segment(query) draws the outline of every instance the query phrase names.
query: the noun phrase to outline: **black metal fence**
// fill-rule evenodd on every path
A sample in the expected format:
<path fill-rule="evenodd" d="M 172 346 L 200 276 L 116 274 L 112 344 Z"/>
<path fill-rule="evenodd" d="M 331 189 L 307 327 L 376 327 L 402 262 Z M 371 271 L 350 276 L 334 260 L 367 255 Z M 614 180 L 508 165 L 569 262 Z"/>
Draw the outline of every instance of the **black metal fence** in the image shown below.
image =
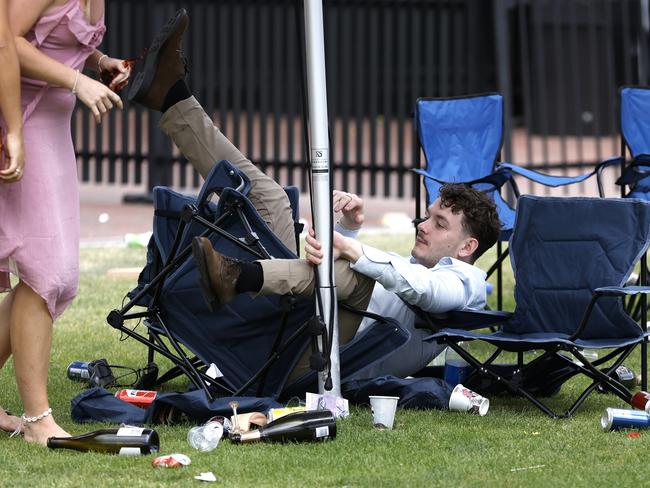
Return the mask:
<path fill-rule="evenodd" d="M 448 96 L 496 90 L 503 93 L 506 103 L 504 159 L 547 169 L 556 167 L 566 172 L 610 155 L 610 141 L 616 137 L 616 92 L 618 85 L 648 83 L 648 0 L 330 0 L 324 2 L 329 114 L 335 185 L 368 196 L 411 197 L 412 135 L 411 112 L 417 96 Z M 297 184 L 306 191 L 308 171 L 305 155 L 302 119 L 302 2 L 293 0 L 187 0 L 183 2 L 114 0 L 106 3 L 108 32 L 102 49 L 114 56 L 131 57 L 140 53 L 175 9 L 186 6 L 192 19 L 185 43 L 191 69 L 190 88 L 223 131 L 248 156 L 284 184 Z M 127 104 L 123 112 L 112 114 L 100 127 L 95 126 L 87 111 L 79 105 L 73 124 L 82 181 L 121 187 L 139 185 L 146 194 L 157 183 L 186 189 L 199 187 L 199 178 L 157 127 L 159 115 Z"/>

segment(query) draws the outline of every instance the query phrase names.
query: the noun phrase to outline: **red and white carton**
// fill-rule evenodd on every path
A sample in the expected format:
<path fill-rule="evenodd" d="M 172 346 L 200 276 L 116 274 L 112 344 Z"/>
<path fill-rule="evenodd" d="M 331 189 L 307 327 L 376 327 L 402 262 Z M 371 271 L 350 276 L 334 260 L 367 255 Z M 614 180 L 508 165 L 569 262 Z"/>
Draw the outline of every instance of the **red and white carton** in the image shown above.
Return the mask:
<path fill-rule="evenodd" d="M 152 462 L 153 467 L 169 468 L 176 468 L 186 466 L 192 463 L 189 457 L 183 454 L 177 453 L 173 454 L 156 457 Z"/>
<path fill-rule="evenodd" d="M 157 395 L 156 391 L 147 390 L 125 389 L 115 392 L 115 397 L 123 401 L 141 408 L 148 408 L 155 399 Z"/>

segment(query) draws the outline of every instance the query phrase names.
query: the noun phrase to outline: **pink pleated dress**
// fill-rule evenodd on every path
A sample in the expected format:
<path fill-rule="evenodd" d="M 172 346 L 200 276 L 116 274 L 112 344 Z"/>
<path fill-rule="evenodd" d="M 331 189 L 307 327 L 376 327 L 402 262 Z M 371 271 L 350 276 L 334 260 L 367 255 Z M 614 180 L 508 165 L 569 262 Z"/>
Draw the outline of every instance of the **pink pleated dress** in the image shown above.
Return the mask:
<path fill-rule="evenodd" d="M 77 98 L 66 88 L 48 86 L 42 82 L 23 77 L 21 88 L 26 162 L 22 179 L 16 183 L 0 183 L 0 292 L 10 289 L 9 272 L 14 273 L 44 299 L 53 318 L 58 317 L 74 299 L 77 291 L 79 275 L 79 197 L 76 159 L 71 134 L 71 116 Z M 82 70 L 86 60 L 100 43 L 105 31 L 103 16 L 94 26 L 86 19 L 78 0 L 70 0 L 40 18 L 25 37 L 43 53 L 73 68 Z"/>

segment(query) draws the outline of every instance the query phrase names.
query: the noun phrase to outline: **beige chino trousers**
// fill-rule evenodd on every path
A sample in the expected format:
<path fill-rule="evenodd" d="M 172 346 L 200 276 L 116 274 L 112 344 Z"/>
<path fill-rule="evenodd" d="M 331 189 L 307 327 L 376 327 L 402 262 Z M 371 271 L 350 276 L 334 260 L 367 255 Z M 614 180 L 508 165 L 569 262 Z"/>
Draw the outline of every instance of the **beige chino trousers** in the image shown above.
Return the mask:
<path fill-rule="evenodd" d="M 248 177 L 251 183 L 251 190 L 248 197 L 262 218 L 278 238 L 291 250 L 296 252 L 294 228 L 289 201 L 282 187 L 253 164 L 223 135 L 193 96 L 170 107 L 163 115 L 160 122 L 161 130 L 171 138 L 195 169 L 205 178 L 214 165 L 221 160 L 228 160 Z M 313 295 L 315 283 L 314 268 L 304 259 L 272 259 L 259 261 L 262 267 L 264 280 L 260 295 L 276 294 Z M 361 311 L 367 308 L 375 283 L 372 279 L 353 271 L 346 260 L 337 260 L 334 264 L 337 299 Z M 360 324 L 361 316 L 339 309 L 339 341 L 342 346 L 353 338 Z M 290 376 L 290 381 L 298 378 L 309 370 L 309 349 L 303 356 Z"/>

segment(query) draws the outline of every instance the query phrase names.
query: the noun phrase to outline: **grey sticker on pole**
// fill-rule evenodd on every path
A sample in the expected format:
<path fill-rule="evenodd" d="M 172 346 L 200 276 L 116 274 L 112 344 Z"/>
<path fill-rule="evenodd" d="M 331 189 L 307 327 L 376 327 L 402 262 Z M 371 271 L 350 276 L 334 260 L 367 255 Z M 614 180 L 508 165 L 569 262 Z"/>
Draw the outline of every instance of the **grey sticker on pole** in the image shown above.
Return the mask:
<path fill-rule="evenodd" d="M 313 171 L 329 171 L 329 150 L 326 148 L 313 148 L 311 151 L 311 166 Z"/>

